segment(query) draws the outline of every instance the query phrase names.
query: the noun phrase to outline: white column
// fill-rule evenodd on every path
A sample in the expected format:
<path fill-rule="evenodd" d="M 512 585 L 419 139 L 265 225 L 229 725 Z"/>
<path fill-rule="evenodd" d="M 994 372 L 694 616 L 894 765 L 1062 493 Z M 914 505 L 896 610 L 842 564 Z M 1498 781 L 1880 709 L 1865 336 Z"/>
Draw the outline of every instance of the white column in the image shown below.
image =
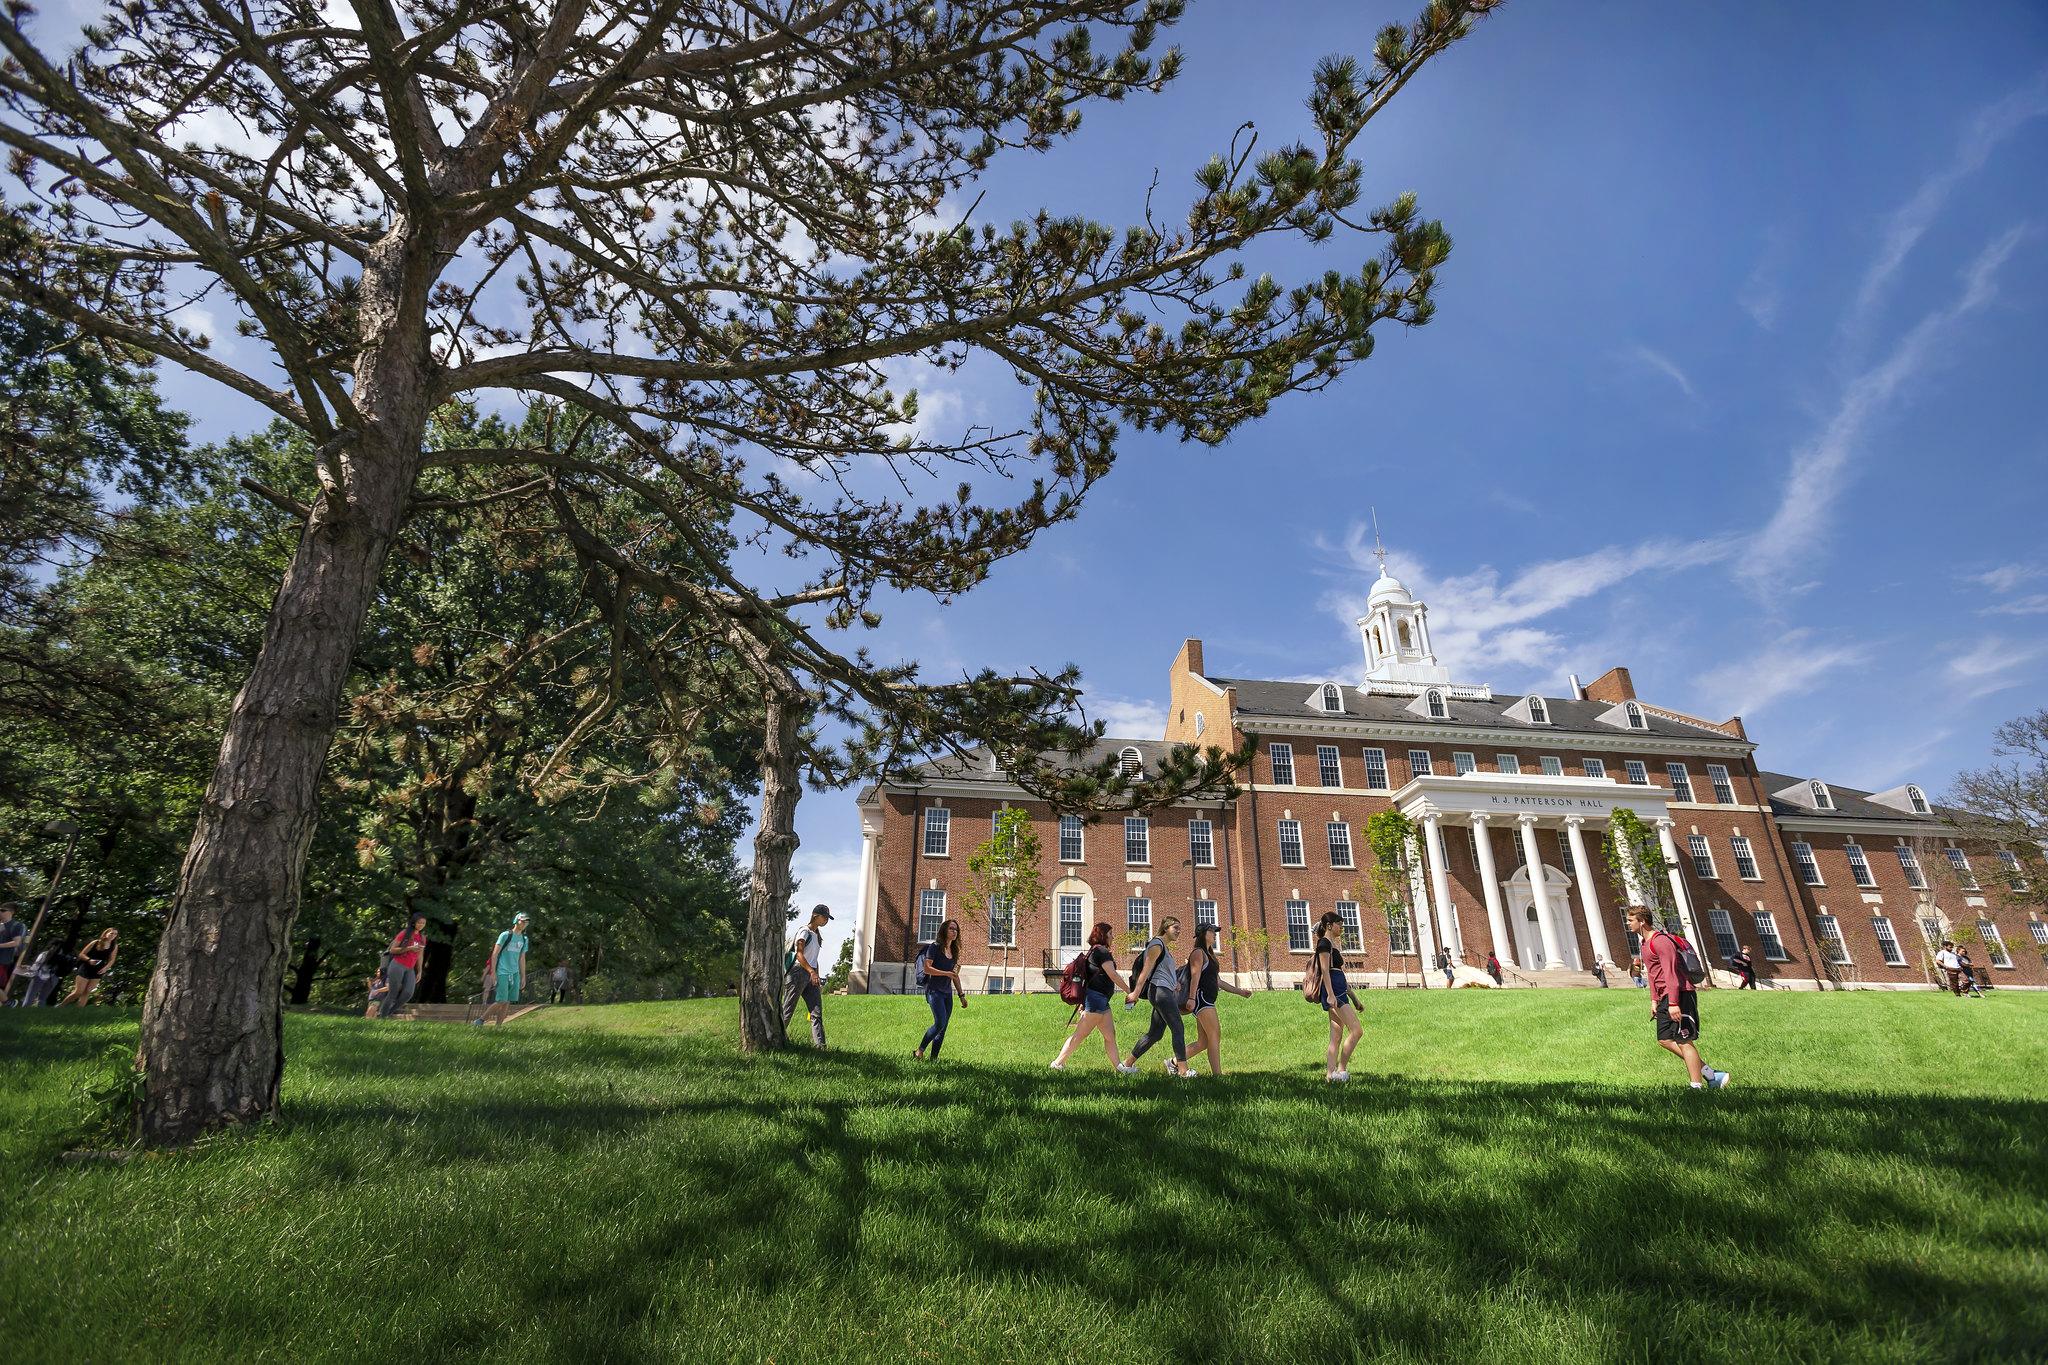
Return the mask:
<path fill-rule="evenodd" d="M 849 978 L 848 989 L 850 993 L 867 993 L 870 988 L 870 975 L 878 897 L 877 874 L 875 854 L 879 830 L 865 818 L 862 822 L 863 842 L 858 885 L 858 911 L 855 922 L 853 968 Z"/>
<path fill-rule="evenodd" d="M 1453 923 L 1446 858 L 1442 843 L 1441 815 L 1432 811 L 1424 814 L 1424 838 L 1429 865 L 1430 879 L 1435 916 L 1446 950 L 1456 957 L 1456 947 L 1453 942 L 1456 932 Z M 1434 971 L 1434 955 L 1432 951 L 1426 965 Z"/>
<path fill-rule="evenodd" d="M 1477 865 L 1495 952 L 1507 961 L 1515 960 L 1514 943 L 1507 930 L 1499 880 L 1490 840 L 1489 816 L 1475 812 L 1470 816 L 1476 835 Z"/>
<path fill-rule="evenodd" d="M 1524 813 L 1518 817 L 1523 851 L 1534 907 L 1536 911 L 1546 970 L 1564 970 L 1558 931 L 1549 897 L 1545 874 L 1536 832 L 1536 816 Z"/>
<path fill-rule="evenodd" d="M 1430 925 L 1433 916 L 1429 911 L 1429 907 L 1418 900 L 1415 908 L 1413 929 L 1414 941 L 1426 988 L 1427 972 L 1433 969 L 1433 961 L 1435 953 L 1434 938 Z M 1427 864 L 1433 873 L 1437 857 L 1435 851 L 1428 846 L 1428 836 L 1426 827 L 1419 836 L 1425 847 L 1422 853 Z M 1411 849 L 1411 859 L 1418 850 Z"/>
<path fill-rule="evenodd" d="M 1567 836 L 1577 880 L 1582 909 L 1586 919 L 1596 963 L 1612 961 L 1602 910 L 1597 895 L 1593 873 L 1582 832 L 1585 817 L 1575 815 L 1566 817 Z"/>
<path fill-rule="evenodd" d="M 1659 818 L 1656 823 L 1662 854 L 1666 863 L 1673 896 L 1687 939 L 1697 947 L 1701 942 L 1689 895 L 1684 882 L 1678 852 L 1673 834 L 1674 822 L 1670 817 Z"/>

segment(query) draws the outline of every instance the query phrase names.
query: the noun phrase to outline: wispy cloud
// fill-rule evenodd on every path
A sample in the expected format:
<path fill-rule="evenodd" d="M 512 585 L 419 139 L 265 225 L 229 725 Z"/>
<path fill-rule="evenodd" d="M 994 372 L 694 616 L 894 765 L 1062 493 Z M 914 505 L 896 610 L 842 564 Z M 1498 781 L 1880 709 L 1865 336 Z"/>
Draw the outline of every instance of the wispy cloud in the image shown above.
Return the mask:
<path fill-rule="evenodd" d="M 1752 656 L 1729 661 L 1700 675 L 1695 684 L 1709 711 L 1753 718 L 1781 699 L 1804 693 L 1830 673 L 1865 662 L 1870 654 L 1869 646 L 1826 639 L 1810 628 L 1789 632 Z"/>
<path fill-rule="evenodd" d="M 1624 350 L 1625 357 L 1656 373 L 1668 378 L 1678 386 L 1688 399 L 1697 399 L 1696 391 L 1688 375 L 1667 355 L 1642 343 L 1633 343 Z"/>
<path fill-rule="evenodd" d="M 1982 608 L 1978 614 L 1989 615 L 2012 615 L 2016 616 L 2048 614 L 2048 594 L 2028 594 Z"/>
<path fill-rule="evenodd" d="M 1738 292 L 1737 302 L 1759 327 L 1768 331 L 1775 327 L 1783 302 L 1783 281 L 1790 255 L 1790 235 L 1783 228 L 1773 228 L 1766 235 L 1764 247 L 1757 263 Z"/>
<path fill-rule="evenodd" d="M 1155 700 L 1140 700 L 1108 695 L 1090 695 L 1085 699 L 1084 708 L 1090 720 L 1099 720 L 1105 723 L 1107 735 L 1112 738 L 1150 739 L 1161 737 L 1164 733 L 1167 718 L 1164 704 Z"/>
<path fill-rule="evenodd" d="M 1994 637 L 1983 640 L 1967 652 L 1952 658 L 1945 668 L 1945 676 L 1968 699 L 1980 698 L 2016 685 L 2025 680 L 2020 671 L 2048 653 L 2048 646 L 2040 643 L 2022 643 Z"/>
<path fill-rule="evenodd" d="M 1963 576 L 1965 581 L 1979 584 L 1998 593 L 2008 593 L 2023 584 L 2048 575 L 2048 565 L 2015 562 L 2002 565 L 1987 571 Z"/>

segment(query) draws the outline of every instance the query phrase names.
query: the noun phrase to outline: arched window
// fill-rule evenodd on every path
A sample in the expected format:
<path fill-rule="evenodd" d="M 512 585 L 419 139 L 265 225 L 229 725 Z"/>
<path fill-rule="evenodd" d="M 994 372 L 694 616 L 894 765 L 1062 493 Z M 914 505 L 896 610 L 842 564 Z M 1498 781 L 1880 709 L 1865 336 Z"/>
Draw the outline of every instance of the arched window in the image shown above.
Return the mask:
<path fill-rule="evenodd" d="M 1322 709 L 1326 712 L 1337 713 L 1343 711 L 1343 706 L 1340 692 L 1336 684 L 1323 684 L 1321 691 L 1321 701 Z"/>
<path fill-rule="evenodd" d="M 1135 775 L 1140 771 L 1141 763 L 1139 752 L 1135 747 L 1127 746 L 1120 751 L 1118 762 L 1118 768 L 1120 775 L 1128 776 Z"/>
<path fill-rule="evenodd" d="M 1372 632 L 1373 647 L 1376 655 L 1383 655 L 1385 651 L 1383 636 L 1379 627 L 1375 626 Z"/>
<path fill-rule="evenodd" d="M 1905 790 L 1910 804 L 1915 813 L 1924 814 L 1930 814 L 1931 810 L 1921 789 L 1916 786 L 1909 785 Z"/>
<path fill-rule="evenodd" d="M 1194 723 L 1194 732 L 1198 738 L 1205 732 L 1205 713 L 1197 712 Z"/>
<path fill-rule="evenodd" d="M 1635 702 L 1631 701 L 1625 704 L 1625 712 L 1629 728 L 1640 729 L 1646 728 L 1646 724 L 1642 710 Z"/>
<path fill-rule="evenodd" d="M 1426 705 L 1429 717 L 1437 719 L 1447 718 L 1447 711 L 1442 692 L 1431 688 L 1426 694 Z"/>
<path fill-rule="evenodd" d="M 1404 650 L 1412 648 L 1410 630 L 1407 622 L 1404 620 L 1397 623 L 1397 635 L 1400 646 Z"/>
<path fill-rule="evenodd" d="M 1812 780 L 1809 784 L 1814 806 L 1819 809 L 1834 809 L 1834 804 L 1827 786 L 1819 780 Z"/>
<path fill-rule="evenodd" d="M 1532 695 L 1528 700 L 1528 709 L 1531 722 L 1539 724 L 1549 724 L 1546 704 L 1541 697 Z"/>

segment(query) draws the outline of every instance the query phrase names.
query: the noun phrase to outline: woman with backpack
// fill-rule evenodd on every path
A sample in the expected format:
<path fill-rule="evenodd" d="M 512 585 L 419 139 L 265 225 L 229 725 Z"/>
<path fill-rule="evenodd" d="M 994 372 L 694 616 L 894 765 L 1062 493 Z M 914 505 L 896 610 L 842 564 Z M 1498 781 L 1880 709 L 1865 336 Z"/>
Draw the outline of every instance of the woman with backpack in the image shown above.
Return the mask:
<path fill-rule="evenodd" d="M 1132 983 L 1126 995 L 1127 1004 L 1135 1004 L 1141 994 L 1151 1003 L 1152 1017 L 1146 1034 L 1135 1046 L 1127 1062 L 1117 1068 L 1123 1074 L 1135 1073 L 1139 1058 L 1170 1030 L 1172 1036 L 1174 1059 L 1165 1066 L 1169 1074 L 1183 1078 L 1193 1075 L 1187 1064 L 1187 1053 L 1181 1006 L 1182 996 L 1180 973 L 1170 947 L 1178 932 L 1178 920 L 1170 917 L 1160 923 L 1159 932 L 1148 941 L 1134 969 Z"/>
<path fill-rule="evenodd" d="M 1249 990 L 1221 980 L 1215 949 L 1218 926 L 1204 924 L 1197 927 L 1195 943 L 1188 959 L 1187 970 L 1190 981 L 1188 1004 L 1194 1017 L 1197 1031 L 1196 1053 L 1206 1053 L 1213 1078 L 1222 1076 L 1220 1054 L 1220 1022 L 1216 1007 L 1219 992 L 1226 991 L 1249 999 L 1253 993 Z"/>
<path fill-rule="evenodd" d="M 1112 926 L 1106 922 L 1098 922 L 1088 938 L 1082 1000 L 1079 1004 L 1078 1025 L 1070 1034 L 1050 1066 L 1054 1070 L 1064 1070 L 1068 1059 L 1079 1042 L 1092 1032 L 1099 1032 L 1103 1038 L 1107 1059 L 1113 1068 L 1119 1065 L 1119 1059 L 1110 1000 L 1112 990 L 1124 988 L 1115 966 L 1115 956 L 1108 946 L 1113 934 Z"/>
<path fill-rule="evenodd" d="M 945 1038 L 956 993 L 963 1008 L 967 1002 L 960 981 L 958 967 L 961 945 L 961 924 L 956 918 L 943 923 L 934 941 L 919 952 L 919 967 L 926 999 L 934 1019 L 913 1055 L 917 1059 L 937 1059 Z"/>
<path fill-rule="evenodd" d="M 1328 1020 L 1328 1041 L 1326 1049 L 1326 1081 L 1348 1082 L 1348 1062 L 1362 1036 L 1362 1025 L 1350 995 L 1341 946 L 1343 920 L 1336 911 L 1325 912 L 1316 926 L 1314 953 L 1303 987 L 1304 998 L 1324 1007 Z"/>

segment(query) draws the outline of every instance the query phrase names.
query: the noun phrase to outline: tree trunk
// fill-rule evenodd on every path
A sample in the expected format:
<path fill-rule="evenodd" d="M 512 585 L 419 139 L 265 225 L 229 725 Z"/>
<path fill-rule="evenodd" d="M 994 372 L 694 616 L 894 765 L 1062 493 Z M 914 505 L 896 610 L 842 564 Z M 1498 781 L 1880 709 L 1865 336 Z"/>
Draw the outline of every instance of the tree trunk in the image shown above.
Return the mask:
<path fill-rule="evenodd" d="M 749 908 L 743 958 L 740 997 L 741 1050 L 755 1053 L 782 1047 L 786 1041 L 780 1007 L 783 984 L 782 956 L 789 918 L 792 859 L 799 842 L 794 823 L 801 786 L 798 752 L 800 706 L 791 697 L 771 691 L 766 708 L 760 763 L 762 802 L 749 890 Z"/>
<path fill-rule="evenodd" d="M 295 971 L 290 996 L 290 1004 L 302 1006 L 309 1003 L 311 990 L 321 959 L 320 953 L 321 939 L 317 936 L 310 936 L 307 940 L 298 965 Z"/>

